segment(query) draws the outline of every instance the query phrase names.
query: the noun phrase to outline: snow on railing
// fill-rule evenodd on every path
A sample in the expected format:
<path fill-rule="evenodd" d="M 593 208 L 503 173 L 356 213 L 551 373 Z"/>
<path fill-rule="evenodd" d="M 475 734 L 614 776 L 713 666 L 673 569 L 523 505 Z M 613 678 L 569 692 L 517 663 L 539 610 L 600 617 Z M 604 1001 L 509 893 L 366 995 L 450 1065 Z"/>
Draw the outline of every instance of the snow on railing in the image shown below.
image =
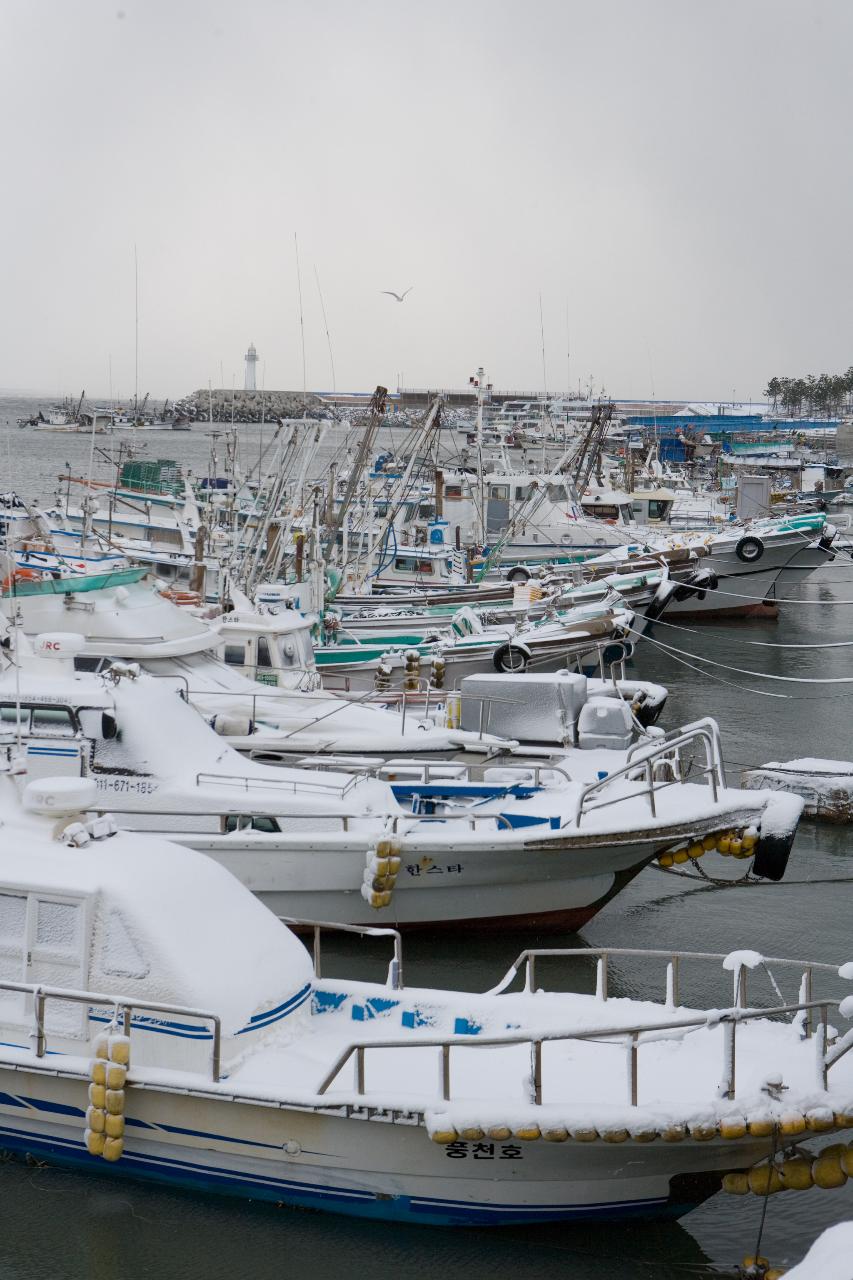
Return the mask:
<path fill-rule="evenodd" d="M 758 1009 L 733 1008 L 721 1011 L 715 1010 L 703 1016 L 662 1023 L 648 1022 L 626 1027 L 609 1027 L 579 1031 L 560 1030 L 526 1033 L 428 1038 L 376 1040 L 353 1042 L 343 1050 L 317 1088 L 318 1095 L 324 1096 L 345 1065 L 355 1057 L 355 1090 L 360 1097 L 365 1094 L 365 1059 L 367 1050 L 390 1049 L 438 1048 L 440 1055 L 441 1100 L 452 1101 L 451 1051 L 455 1046 L 471 1049 L 529 1045 L 531 1053 L 530 1102 L 538 1106 L 543 1103 L 542 1045 L 554 1041 L 624 1041 L 627 1049 L 627 1094 L 631 1106 L 637 1106 L 639 1097 L 639 1049 L 641 1044 L 672 1038 L 664 1033 L 675 1031 L 685 1034 L 722 1025 L 727 1032 L 723 1042 L 723 1073 L 719 1091 L 722 1098 L 735 1099 L 735 1038 L 738 1025 L 743 1022 L 803 1011 L 820 1010 L 822 1032 L 815 1036 L 818 1088 L 826 1089 L 829 1064 L 824 1049 L 830 1007 L 838 1007 L 839 1001 L 823 1000 Z"/>
<path fill-rule="evenodd" d="M 219 1082 L 221 1063 L 221 1021 L 219 1015 L 211 1012 L 178 1005 L 145 1001 L 136 998 L 52 987 L 39 984 L 28 984 L 0 981 L 0 990 L 28 995 L 33 999 L 35 1057 L 43 1058 L 47 1052 L 47 1035 L 45 1027 L 45 1011 L 48 1000 L 56 1000 L 68 1003 L 111 1007 L 116 1017 L 121 1014 L 124 1034 L 130 1036 L 132 1025 L 132 1016 L 135 1011 L 178 1015 L 185 1018 L 193 1018 L 212 1023 L 211 1077 L 214 1083 Z"/>
<path fill-rule="evenodd" d="M 646 786 L 645 792 L 652 816 L 656 817 L 655 789 L 672 785 L 673 779 L 663 781 L 655 777 L 654 762 L 675 754 L 677 760 L 680 749 L 698 740 L 704 745 L 706 762 L 701 774 L 709 779 L 714 803 L 718 801 L 719 790 L 725 786 L 718 725 L 713 720 L 706 718 L 669 733 L 652 744 L 638 743 L 629 749 L 626 764 L 584 787 L 578 798 L 574 819 L 566 819 L 563 828 L 572 822 L 579 828 L 583 816 L 591 807 L 596 810 L 633 798 L 623 793 L 592 806 L 587 803 L 592 796 L 608 787 L 618 778 L 628 778 L 642 768 L 644 773 Z"/>

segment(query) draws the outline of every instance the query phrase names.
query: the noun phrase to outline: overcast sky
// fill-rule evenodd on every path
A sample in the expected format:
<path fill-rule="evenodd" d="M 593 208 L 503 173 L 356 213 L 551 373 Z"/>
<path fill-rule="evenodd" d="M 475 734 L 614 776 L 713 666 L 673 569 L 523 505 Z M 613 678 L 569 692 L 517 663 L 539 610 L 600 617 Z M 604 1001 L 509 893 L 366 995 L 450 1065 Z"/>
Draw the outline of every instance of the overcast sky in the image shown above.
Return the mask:
<path fill-rule="evenodd" d="M 317 284 L 322 288 L 339 390 L 385 385 L 459 386 L 481 362 L 497 387 L 542 388 L 541 293 L 549 390 L 592 379 L 614 396 L 758 397 L 770 375 L 842 370 L 852 363 L 851 163 L 853 4 L 846 0 L 148 0 L 0 0 L 0 89 L 5 187 L 0 213 L 0 387 L 107 395 L 111 359 L 113 390 L 127 396 L 134 390 L 134 245 L 139 255 L 139 392 L 176 396 L 208 383 L 242 386 L 245 349 L 254 340 L 267 388 L 301 388 L 303 379 L 294 235 L 299 237 L 308 388 L 329 388 L 332 376 Z M 414 288 L 402 306 L 379 291 Z"/>

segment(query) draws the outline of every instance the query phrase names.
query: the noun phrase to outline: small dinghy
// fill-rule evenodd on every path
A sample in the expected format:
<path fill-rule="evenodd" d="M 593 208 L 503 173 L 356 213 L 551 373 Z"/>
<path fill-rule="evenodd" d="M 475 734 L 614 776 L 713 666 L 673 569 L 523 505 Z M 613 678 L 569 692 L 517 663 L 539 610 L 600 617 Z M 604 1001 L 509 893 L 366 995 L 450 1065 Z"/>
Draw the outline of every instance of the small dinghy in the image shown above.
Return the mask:
<path fill-rule="evenodd" d="M 485 994 L 405 988 L 399 941 L 386 985 L 321 978 L 318 926 L 314 965 L 296 936 L 214 860 L 154 837 L 117 832 L 109 817 L 88 819 L 95 783 L 79 777 L 28 781 L 12 767 L 0 774 L 0 813 L 4 828 L 0 895 L 0 1147 L 10 1153 L 99 1173 L 394 1221 L 428 1224 L 501 1224 L 683 1213 L 725 1184 L 732 1192 L 843 1183 L 852 1150 L 842 1142 L 813 1156 L 804 1145 L 810 1136 L 853 1126 L 853 1031 L 836 1029 L 853 1014 L 852 967 L 797 963 L 740 952 L 724 956 L 600 950 L 594 996 L 542 991 L 544 960 L 585 953 L 525 952 L 495 989 Z M 660 966 L 660 1002 L 620 997 L 642 956 Z M 710 1010 L 683 1000 L 701 968 L 720 976 L 729 994 Z M 758 999 L 765 976 L 770 1002 Z"/>
<path fill-rule="evenodd" d="M 743 772 L 742 779 L 744 789 L 777 790 L 800 796 L 804 801 L 804 815 L 835 824 L 848 824 L 853 822 L 853 762 L 847 761 L 813 758 L 801 758 L 787 762 L 771 762 Z"/>

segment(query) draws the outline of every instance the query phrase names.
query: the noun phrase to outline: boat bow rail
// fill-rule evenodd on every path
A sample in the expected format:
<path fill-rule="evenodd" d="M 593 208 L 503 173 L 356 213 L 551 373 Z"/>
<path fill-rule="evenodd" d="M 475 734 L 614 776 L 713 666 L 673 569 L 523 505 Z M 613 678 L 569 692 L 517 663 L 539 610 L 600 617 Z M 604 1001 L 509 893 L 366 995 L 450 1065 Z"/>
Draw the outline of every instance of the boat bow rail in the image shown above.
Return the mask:
<path fill-rule="evenodd" d="M 680 780 L 680 752 L 692 744 L 701 744 L 705 750 L 705 767 L 699 772 L 709 780 L 714 803 L 718 803 L 719 791 L 725 787 L 725 778 L 718 725 L 709 717 L 668 733 L 651 745 L 646 742 L 636 744 L 628 750 L 626 764 L 585 786 L 578 797 L 574 819 L 564 822 L 563 829 L 572 822 L 579 828 L 584 814 L 624 801 L 627 797 L 623 794 L 600 800 L 596 805 L 589 805 L 590 799 L 610 786 L 619 779 L 635 780 L 638 770 L 642 770 L 646 785 L 645 792 L 652 816 L 657 817 L 655 792 Z M 661 777 L 661 771 L 654 768 L 655 763 L 667 758 L 676 777 Z"/>
<path fill-rule="evenodd" d="M 758 956 L 753 952 L 710 953 L 614 948 L 526 950 L 520 954 L 499 984 L 484 994 L 491 997 L 503 994 L 521 971 L 525 971 L 524 991 L 532 995 L 537 958 L 595 958 L 597 967 L 596 998 L 602 1002 L 608 999 L 608 962 L 611 957 L 660 958 L 667 960 L 664 1008 L 676 1010 L 680 967 L 684 961 L 714 961 L 733 973 L 733 1006 L 722 1009 L 712 1009 L 699 1016 L 575 1030 L 558 1028 L 532 1032 L 514 1032 L 486 1035 L 465 1033 L 442 1037 L 392 1038 L 354 1041 L 344 1048 L 316 1089 L 319 1096 L 325 1096 L 343 1068 L 355 1059 L 355 1092 L 361 1097 L 365 1092 L 365 1056 L 370 1049 L 434 1048 L 439 1050 L 440 1100 L 452 1102 L 451 1049 L 492 1048 L 529 1045 L 531 1056 L 528 1102 L 543 1105 L 542 1045 L 553 1041 L 624 1042 L 626 1049 L 626 1098 L 631 1107 L 639 1106 L 639 1047 L 664 1039 L 680 1039 L 694 1032 L 723 1026 L 722 1071 L 718 1096 L 730 1101 L 736 1098 L 736 1045 L 739 1024 L 794 1016 L 791 1023 L 802 1038 L 814 1040 L 815 1087 L 827 1091 L 829 1070 L 853 1048 L 853 1029 L 840 1037 L 829 1027 L 829 1009 L 840 1011 L 842 1016 L 853 1017 L 853 997 L 813 999 L 813 985 L 816 971 L 853 980 L 853 967 Z M 766 969 L 775 990 L 779 992 L 768 965 L 801 971 L 799 1000 L 762 1008 L 746 1006 L 747 970 L 760 964 Z"/>

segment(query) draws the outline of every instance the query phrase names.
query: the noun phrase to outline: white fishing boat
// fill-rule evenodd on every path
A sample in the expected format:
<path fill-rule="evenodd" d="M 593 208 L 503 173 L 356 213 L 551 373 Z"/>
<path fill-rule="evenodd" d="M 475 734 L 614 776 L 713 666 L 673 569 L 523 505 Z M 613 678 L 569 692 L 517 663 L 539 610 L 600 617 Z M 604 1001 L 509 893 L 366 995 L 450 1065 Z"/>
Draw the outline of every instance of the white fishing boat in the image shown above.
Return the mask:
<path fill-rule="evenodd" d="M 565 672 L 553 677 L 554 689 L 537 688 L 538 701 L 554 702 L 573 747 L 547 752 L 533 766 L 511 761 L 475 772 L 458 762 L 443 769 L 405 758 L 360 767 L 331 760 L 327 769 L 272 766 L 241 757 L 188 705 L 184 680 L 151 679 L 129 664 L 111 663 L 102 679 L 72 669 L 79 638 L 54 634 L 39 637 L 37 655 L 25 655 L 19 636 L 19 667 L 10 663 L 0 677 L 0 748 L 9 762 L 24 751 L 32 771 L 92 777 L 102 809 L 111 809 L 127 828 L 158 830 L 222 863 L 277 913 L 358 923 L 369 919 L 408 926 L 512 923 L 575 929 L 591 918 L 653 859 L 684 848 L 704 853 L 734 834 L 758 877 L 782 878 L 802 806 L 800 798 L 778 793 L 727 789 L 717 727 L 708 719 L 660 736 L 637 736 L 630 708 L 621 696 L 589 698 L 585 676 Z M 693 783 L 685 760 L 698 750 L 705 761 Z M 470 689 L 473 724 L 482 723 L 482 699 Z"/>
<path fill-rule="evenodd" d="M 540 988 L 547 952 L 525 952 L 489 994 L 404 987 L 399 945 L 385 985 L 321 977 L 318 928 L 314 964 L 291 932 L 213 861 L 148 835 L 118 834 L 109 818 L 88 819 L 94 785 L 86 780 L 33 780 L 8 769 L 0 775 L 0 806 L 6 839 L 0 865 L 0 1148 L 16 1156 L 114 1177 L 126 1177 L 384 1220 L 437 1225 L 486 1225 L 682 1214 L 724 1185 L 731 1191 L 843 1183 L 849 1146 L 811 1156 L 805 1140 L 853 1124 L 853 1033 L 835 1027 L 853 1013 L 853 997 L 842 998 L 853 968 L 769 960 L 748 951 L 719 956 L 599 950 L 595 995 L 553 994 Z M 621 969 L 643 957 L 662 965 L 661 1002 L 621 997 Z M 710 1010 L 682 999 L 686 974 L 709 965 L 732 987 Z M 803 980 L 793 997 L 757 994 L 764 968 L 775 987 Z M 526 976 L 522 992 L 509 991 L 520 971 Z"/>
<path fill-rule="evenodd" d="M 22 632 L 32 638 L 48 631 L 81 636 L 83 643 L 73 660 L 78 667 L 94 671 L 114 658 L 136 661 L 154 676 L 170 676 L 186 691 L 190 701 L 235 745 L 248 751 L 279 748 L 303 752 L 363 752 L 370 749 L 395 753 L 418 754 L 484 746 L 477 736 L 414 716 L 408 719 L 381 706 L 363 702 L 354 705 L 330 693 L 303 687 L 316 682 L 303 665 L 310 624 L 294 612 L 292 627 L 278 626 L 276 687 L 262 679 L 268 673 L 257 653 L 251 655 L 261 682 L 241 674 L 248 655 L 245 644 L 234 663 L 228 661 L 228 633 L 218 620 L 203 618 L 177 605 L 143 580 L 144 569 L 136 568 L 54 579 L 48 574 L 8 584 L 0 595 L 0 607 L 9 619 L 18 615 Z M 292 643 L 304 656 L 294 665 L 286 648 Z"/>

